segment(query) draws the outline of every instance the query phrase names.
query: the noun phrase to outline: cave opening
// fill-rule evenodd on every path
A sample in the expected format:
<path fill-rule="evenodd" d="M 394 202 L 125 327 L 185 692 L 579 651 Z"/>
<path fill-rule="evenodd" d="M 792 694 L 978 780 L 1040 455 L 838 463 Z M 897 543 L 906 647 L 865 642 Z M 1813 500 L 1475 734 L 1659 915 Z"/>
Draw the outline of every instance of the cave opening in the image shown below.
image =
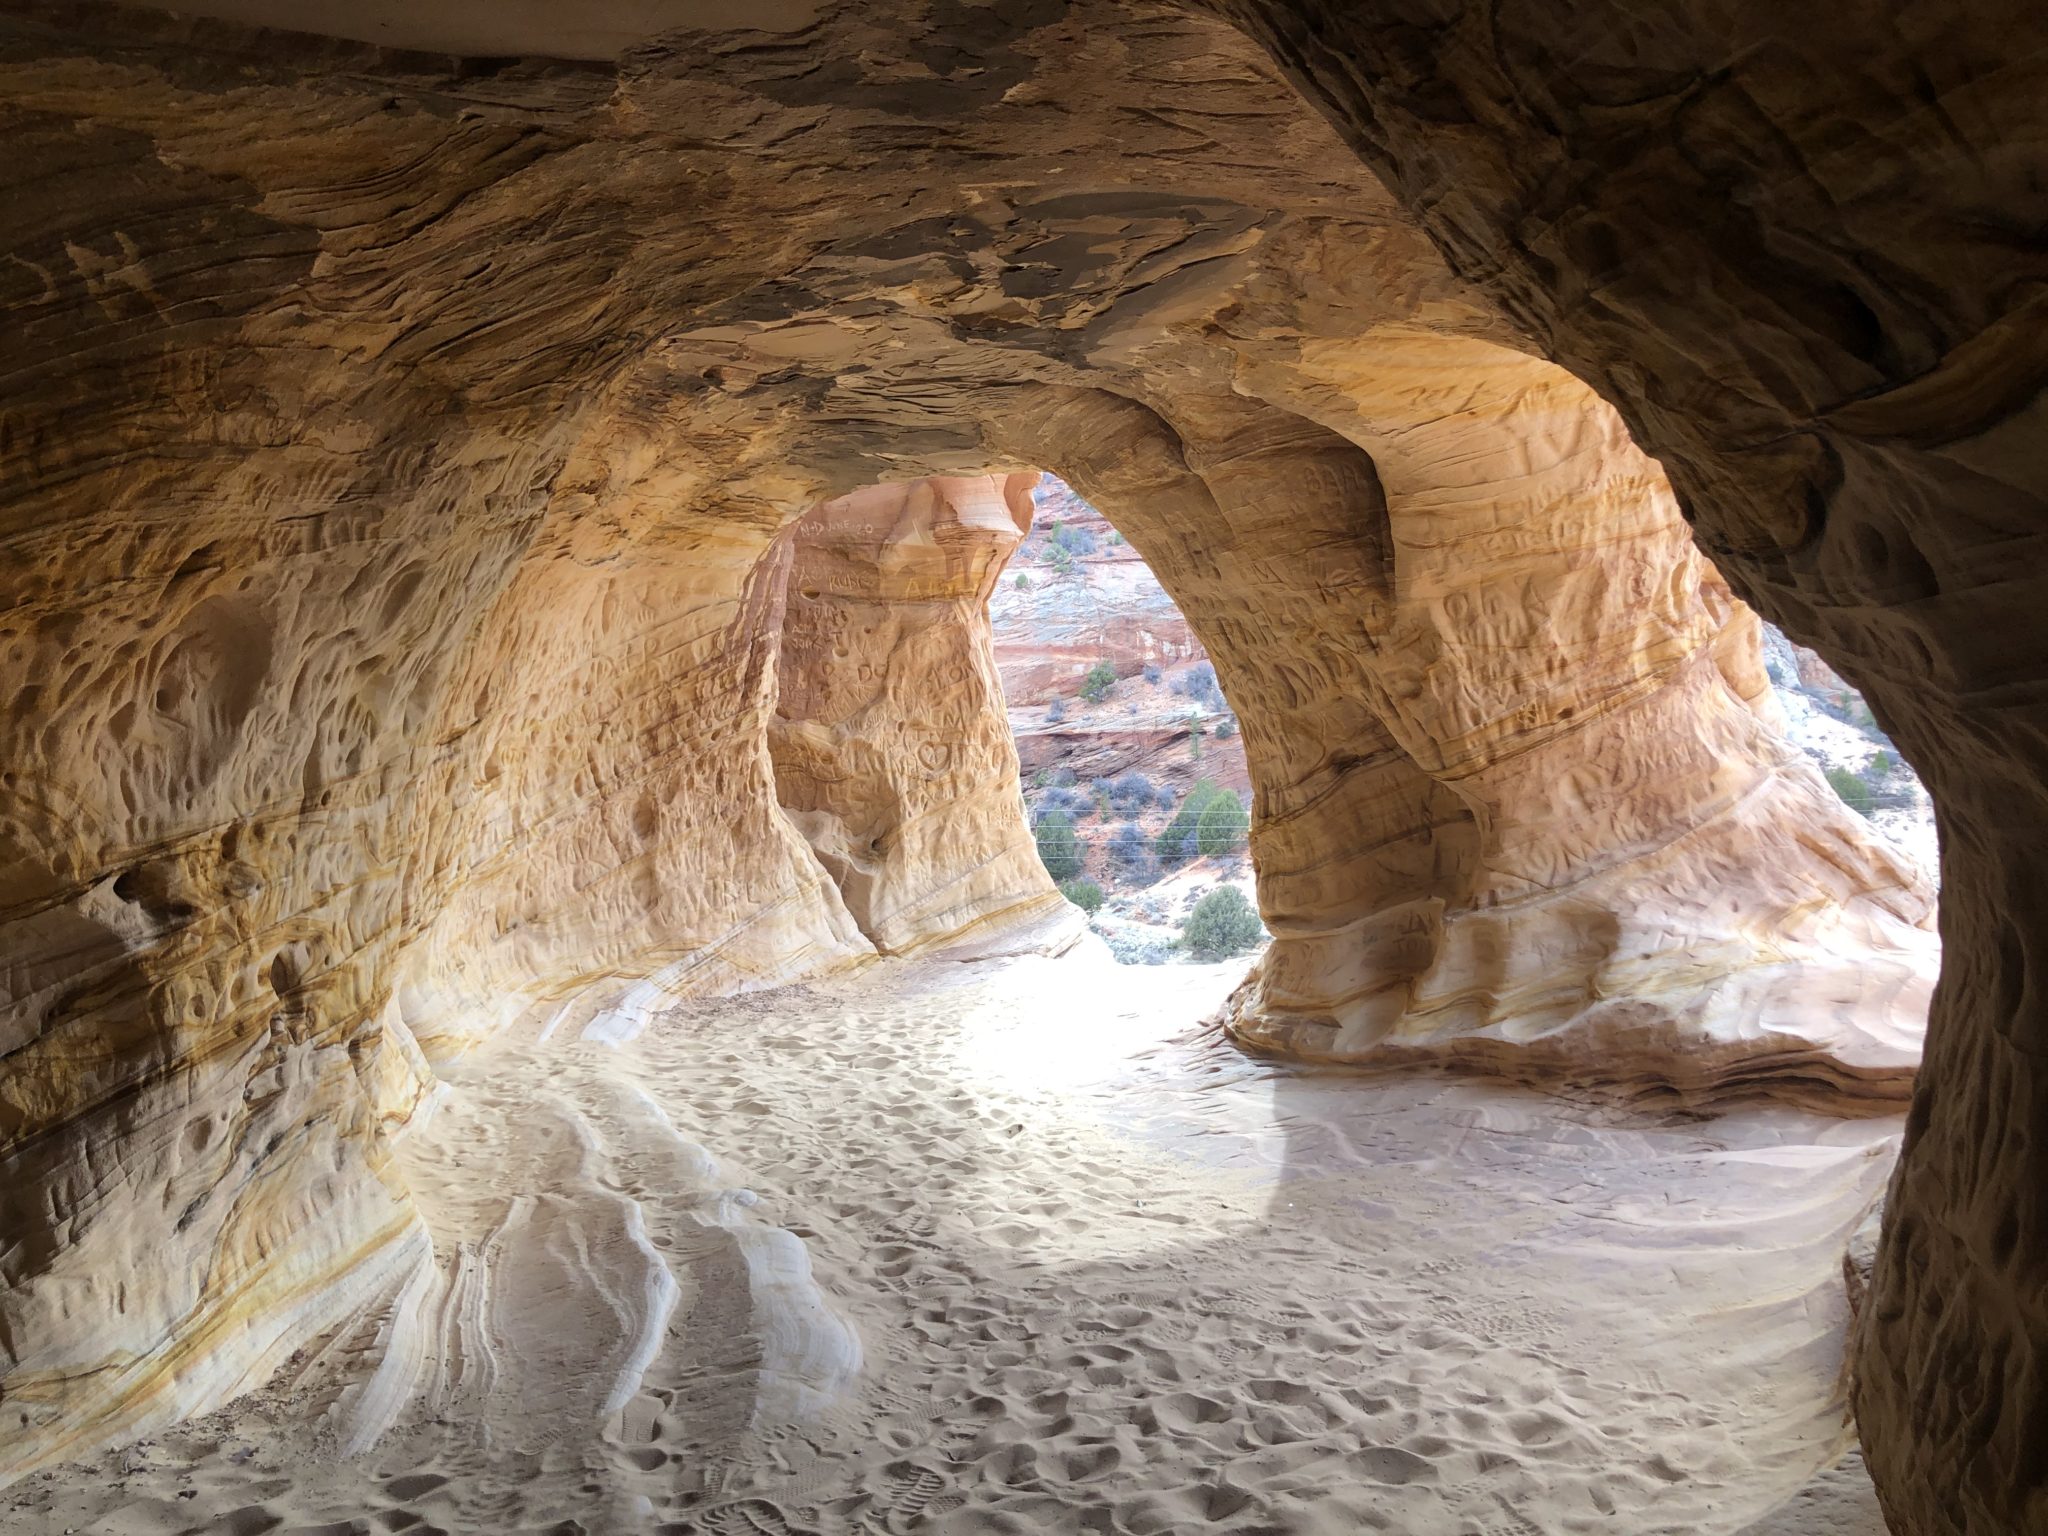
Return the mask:
<path fill-rule="evenodd" d="M 1072 912 L 1048 901 L 1047 878 L 1124 961 L 1230 957 L 1263 941 L 1247 849 L 1252 784 L 1241 737 L 1205 648 L 1149 567 L 1104 516 L 1058 478 L 1034 471 L 877 486 L 815 507 L 790 529 L 776 710 L 768 730 L 780 801 L 829 872 L 861 931 L 885 954 L 1040 947 L 1072 941 Z M 1022 788 L 1024 838 L 1011 805 Z"/>
<path fill-rule="evenodd" d="M 1236 1040 L 1292 1059 L 1358 1066 L 1433 1064 L 1694 1109 L 1766 1090 L 1853 1112 L 1893 1112 L 1910 1090 L 1937 952 L 1928 798 L 1855 691 L 1741 603 L 1693 548 L 1662 478 L 1582 391 L 1531 359 L 1467 348 L 1460 412 L 1410 416 L 1437 388 L 1426 374 L 1379 393 L 1351 436 L 1238 404 L 1231 426 L 1255 444 L 1137 479 L 1095 472 L 1100 508 L 1071 482 L 1034 470 L 885 482 L 818 504 L 789 528 L 768 561 L 784 594 L 776 704 L 768 734 L 779 800 L 831 877 L 857 928 L 883 954 L 1016 952 L 1071 942 L 1077 904 L 1116 951 L 1154 961 L 1174 956 L 1195 899 L 1226 883 L 1245 899 L 1237 951 L 1261 945 L 1251 977 L 1227 1009 Z M 1236 499 L 1285 516 L 1285 534 L 1258 522 L 1256 551 L 1202 513 Z M 1288 603 L 1247 613 L 1244 562 L 1288 571 Z"/>
<path fill-rule="evenodd" d="M 1016 861 L 1016 828 L 1000 807 L 1000 788 L 1017 778 L 1039 866 L 1126 963 L 1188 958 L 1184 923 L 1201 897 L 1228 884 L 1241 899 L 1199 952 L 1211 961 L 1264 943 L 1247 849 L 1254 780 L 1241 733 L 1204 642 L 1136 548 L 1103 514 L 1056 474 L 1028 471 L 879 485 L 815 506 L 789 530 L 777 705 L 769 733 L 780 799 L 833 877 L 862 931 L 885 955 L 987 942 L 1004 927 L 1018 928 L 1024 948 L 1046 942 L 1042 883 Z M 1706 600 L 1728 623 L 1718 647 L 1769 737 L 1782 736 L 1830 789 L 1872 826 L 1877 847 L 1901 856 L 1899 884 L 1933 889 L 1936 852 L 1930 798 L 1858 693 L 1820 659 L 1710 585 Z M 1667 725 L 1680 738 L 1700 725 L 1689 715 Z M 1567 704 L 1561 719 L 1592 713 Z"/>
<path fill-rule="evenodd" d="M 1247 842 L 1254 788 L 1241 730 L 1205 645 L 1135 547 L 1070 485 L 1047 473 L 1034 490 L 1038 518 L 990 597 L 990 614 L 1029 825 L 1043 866 L 1124 964 L 1226 959 L 1264 942 Z"/>

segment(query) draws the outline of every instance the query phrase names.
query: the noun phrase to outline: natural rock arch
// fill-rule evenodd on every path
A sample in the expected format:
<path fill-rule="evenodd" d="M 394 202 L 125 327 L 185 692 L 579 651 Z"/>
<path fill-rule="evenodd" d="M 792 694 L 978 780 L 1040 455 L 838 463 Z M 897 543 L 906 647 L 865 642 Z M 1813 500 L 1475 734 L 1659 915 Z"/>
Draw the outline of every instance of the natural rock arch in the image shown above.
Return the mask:
<path fill-rule="evenodd" d="M 1382 912 L 1476 893 L 1511 831 L 1556 868 L 1585 864 L 1488 763 L 1482 709 L 1458 731 L 1421 726 L 1400 664 L 1369 672 L 1360 607 L 1454 660 L 1460 632 L 1388 579 L 1403 504 L 1438 491 L 1423 377 L 1440 368 L 1580 467 L 1563 479 L 1606 517 L 1666 495 L 1628 434 L 1661 459 L 1701 541 L 1738 592 L 1844 667 L 1929 779 L 1944 816 L 1946 976 L 1875 1290 L 1858 1405 L 1887 1508 L 1902 1531 L 2026 1527 L 2048 1233 L 2032 1215 L 2034 852 L 2042 820 L 2037 599 L 2024 557 L 2039 537 L 2037 254 L 2039 59 L 2012 17 L 1964 17 L 1911 37 L 1870 7 L 1799 43 L 1780 11 L 1512 13 L 1444 1 L 1417 14 L 1232 6 L 1260 47 L 1208 17 L 1162 6 L 1006 10 L 907 64 L 903 38 L 939 26 L 922 8 L 834 7 L 762 34 L 519 35 L 574 60 L 459 61 L 134 12 L 11 18 L 0 58 L 11 144 L 7 542 L 5 793 L 40 814 L 1 883 L 10 956 L 27 954 L 0 1092 L 11 1223 L 3 1269 L 11 1472 L 232 1393 L 402 1260 L 419 1231 L 382 1150 L 449 1053 L 523 1007 L 557 1008 L 604 977 L 733 989 L 859 962 L 871 948 L 773 795 L 769 549 L 806 506 L 880 480 L 1049 463 L 1102 499 L 1204 623 L 1234 697 L 1272 693 L 1259 853 L 1281 947 L 1247 1008 L 1347 1022 L 1367 968 L 1423 976 L 1436 950 Z M 1658 641 L 1608 658 L 1632 687 L 1683 674 L 1758 783 L 1799 791 L 1755 746 L 1739 627 L 1696 567 L 1662 603 Z M 74 932 L 123 882 L 147 917 L 73 982 Z M 166 1243 L 204 1283 L 107 1286 Z M 1290 660 L 1231 630 L 1231 593 L 1287 632 Z M 412 43 L 483 54 L 485 40 L 423 9 Z M 1893 871 L 1850 863 L 1837 904 L 1906 888 Z M 1208 527 L 1177 527 L 1167 493 L 1215 508 Z M 1329 123 L 1280 85 L 1268 53 L 1295 73 Z"/>

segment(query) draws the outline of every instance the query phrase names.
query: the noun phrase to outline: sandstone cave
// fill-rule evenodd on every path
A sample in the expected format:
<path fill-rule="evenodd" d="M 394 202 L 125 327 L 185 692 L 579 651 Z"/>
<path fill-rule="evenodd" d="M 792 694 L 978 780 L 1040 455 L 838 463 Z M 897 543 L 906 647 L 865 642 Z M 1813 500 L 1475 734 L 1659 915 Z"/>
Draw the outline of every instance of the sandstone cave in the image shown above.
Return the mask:
<path fill-rule="evenodd" d="M 1849 5 L 1818 22 L 1766 4 L 1252 0 L 652 0 L 573 7 L 216 0 L 185 8 L 4 3 L 7 381 L 0 399 L 0 1531 L 300 1532 L 1381 1531 L 1411 1536 L 2048 1534 L 2048 1005 L 2039 986 L 2048 631 L 2039 597 L 2048 256 L 2048 13 L 2011 5 Z M 1054 882 L 1014 719 L 1053 708 L 1003 668 L 999 582 L 1023 578 L 1050 486 L 1090 511 L 1170 597 L 1241 763 L 1261 942 L 1230 961 L 1133 965 Z M 1892 845 L 1787 737 L 1785 647 L 1853 694 L 1932 796 L 1940 878 Z"/>

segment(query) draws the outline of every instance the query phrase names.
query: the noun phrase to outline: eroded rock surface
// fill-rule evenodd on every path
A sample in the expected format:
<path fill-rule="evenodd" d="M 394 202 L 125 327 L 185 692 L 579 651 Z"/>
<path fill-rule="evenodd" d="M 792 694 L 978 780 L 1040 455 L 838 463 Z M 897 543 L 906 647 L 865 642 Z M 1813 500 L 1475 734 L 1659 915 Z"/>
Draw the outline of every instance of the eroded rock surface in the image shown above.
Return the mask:
<path fill-rule="evenodd" d="M 780 800 L 833 876 L 860 930 L 884 953 L 903 954 L 943 945 L 955 953 L 1022 943 L 1058 943 L 1057 929 L 1077 937 L 1081 923 L 1041 866 L 1019 800 L 1017 754 L 1009 733 L 987 616 L 990 591 L 1031 522 L 1033 473 L 968 478 L 942 477 L 875 487 L 816 506 L 791 529 L 777 709 L 769 737 Z"/>
<path fill-rule="evenodd" d="M 1623 3 L 1500 7 L 1449 0 L 1393 11 L 1291 0 L 1234 7 L 1420 220 L 1449 261 L 1541 348 L 1601 390 L 1672 476 L 1700 543 L 1743 597 L 1850 679 L 1929 785 L 1941 829 L 1943 976 L 1875 1273 L 1857 1405 L 1866 1454 L 1893 1530 L 1904 1534 L 2048 1529 L 2038 1449 L 2048 1438 L 2048 1223 L 2034 1194 L 2048 1177 L 2048 1012 L 2043 844 L 2048 841 L 2047 625 L 2042 623 L 2048 460 L 2041 450 L 2048 228 L 2048 14 L 2033 6 L 1857 7 L 1812 30 L 1763 0 L 1645 10 Z"/>
<path fill-rule="evenodd" d="M 1377 877 L 1297 915 L 1261 892 L 1276 942 L 1234 1007 L 1240 1036 L 1313 1058 L 1363 1062 L 1450 1059 L 1541 1079 L 1706 1098 L 1765 1077 L 1898 1102 L 1910 1087 L 1933 967 L 1932 896 L 1921 873 L 1876 840 L 1781 737 L 1758 648 L 1757 623 L 1691 548 L 1662 477 L 1578 381 L 1498 348 L 1417 340 L 1366 367 L 1317 351 L 1318 367 L 1360 410 L 1386 506 L 1380 589 L 1360 605 L 1369 640 L 1354 663 L 1388 749 L 1374 826 L 1342 844 L 1381 855 Z M 1302 720 L 1297 734 L 1343 752 L 1324 726 Z M 1424 385 L 1459 378 L 1455 412 Z M 1245 705 L 1247 739 L 1256 755 L 1261 733 Z"/>
<path fill-rule="evenodd" d="M 2034 457 L 2011 433 L 1969 436 L 2021 398 L 2031 332 L 1987 301 L 1871 361 L 1849 278 L 1760 258 L 1730 304 L 1700 248 L 1727 210 L 1676 147 L 1649 214 L 1624 169 L 1682 127 L 1625 112 L 1563 248 L 1515 226 L 1551 156 L 1489 158 L 1534 138 L 1489 101 L 1468 140 L 1420 112 L 1437 73 L 1490 90 L 1486 52 L 1447 8 L 1441 60 L 1350 19 L 1304 35 L 1277 9 L 1255 43 L 1210 15 L 1136 4 L 949 12 L 906 1 L 758 17 L 765 28 L 564 41 L 574 60 L 449 59 L 142 12 L 10 10 L 1 26 L 8 352 L 0 842 L 10 1012 L 0 1099 L 0 1317 L 9 1426 L 0 1476 L 221 1399 L 364 1297 L 419 1238 L 387 1144 L 429 1094 L 432 1065 L 520 1013 L 630 982 L 660 995 L 733 990 L 856 965 L 874 948 L 776 795 L 771 754 L 786 527 L 812 505 L 881 481 L 1050 467 L 1069 477 L 1144 554 L 1216 661 L 1258 789 L 1254 851 L 1273 949 L 1234 1013 L 1243 1036 L 1322 1058 L 1448 1059 L 1695 1098 L 1766 1076 L 1880 1096 L 1904 1090 L 1929 897 L 1769 735 L 1753 626 L 1690 547 L 1656 449 L 1737 587 L 1847 668 L 1987 851 L 2004 785 L 2027 816 L 2041 799 L 2029 711 L 1908 705 L 1930 675 L 1973 697 L 2035 677 L 2031 591 L 2012 580 L 1997 611 L 1945 612 L 1946 567 L 2024 569 Z M 1947 1382 L 1946 1450 L 1965 1456 L 1967 1382 L 1995 1344 L 2023 1403 L 2038 1315 L 1993 1326 L 1941 1312 L 1937 1272 L 1962 1296 L 2010 1261 L 2038 1275 L 2045 1231 L 1976 1174 L 1982 1117 L 1921 1115 L 1876 1285 L 1873 1466 L 1913 1464 L 1903 1404 Z M 2023 1013 L 2031 842 L 2017 837 L 1946 872 L 1973 938 L 1948 1007 L 1990 977 Z M 1943 1045 L 1946 1093 L 2005 1085 L 2011 1115 L 2041 1096 L 2019 1044 L 1958 1022 Z M 1904 531 L 1920 508 L 1970 491 L 1985 521 L 1934 557 Z M 1575 286 L 1634 252 L 1655 265 L 1642 302 L 1601 310 Z M 429 4 L 393 40 L 484 50 Z M 1989 772 L 1941 777 L 1941 751 L 1987 732 Z M 1997 1420 L 1989 1465 L 2016 1466 L 2031 1408 Z M 1779 208 L 1819 253 L 1836 200 Z M 2012 180 L 1986 156 L 1931 208 Z M 1981 1203 L 2012 1218 L 1946 1236 L 1930 1220 Z M 1532 46 L 1561 80 L 1581 78 L 1545 19 Z M 1966 388 L 1906 385 L 1950 354 Z M 1261 47 L 1297 70 L 1338 127 L 1302 101 Z M 916 875 L 868 921 L 920 912 Z M 1426 211 L 1427 239 L 1359 156 Z"/>

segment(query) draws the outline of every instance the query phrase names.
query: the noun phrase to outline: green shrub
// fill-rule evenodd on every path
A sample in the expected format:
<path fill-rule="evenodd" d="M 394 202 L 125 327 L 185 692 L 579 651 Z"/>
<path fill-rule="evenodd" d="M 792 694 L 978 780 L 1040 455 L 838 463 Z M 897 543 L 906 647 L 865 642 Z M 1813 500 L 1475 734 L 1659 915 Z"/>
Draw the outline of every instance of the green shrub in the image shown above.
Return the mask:
<path fill-rule="evenodd" d="M 1045 790 L 1040 797 L 1039 813 L 1060 812 L 1077 822 L 1096 811 L 1095 802 L 1087 795 L 1075 788 L 1057 786 Z"/>
<path fill-rule="evenodd" d="M 1865 771 L 1866 780 L 1873 778 L 1888 778 L 1895 770 L 1895 761 L 1888 751 L 1880 749 L 1870 760 Z"/>
<path fill-rule="evenodd" d="M 1198 901 L 1183 928 L 1181 942 L 1188 951 L 1199 958 L 1213 960 L 1232 956 L 1256 944 L 1264 932 L 1259 917 L 1239 889 L 1233 885 L 1223 885 L 1212 890 Z"/>
<path fill-rule="evenodd" d="M 1841 800 L 1867 818 L 1873 810 L 1873 797 L 1868 784 L 1854 771 L 1838 767 L 1828 767 L 1826 771 L 1826 778 Z"/>
<path fill-rule="evenodd" d="M 1238 729 L 1236 721 L 1229 715 L 1219 720 L 1214 728 L 1214 734 L 1220 740 L 1225 740 L 1234 736 Z"/>
<path fill-rule="evenodd" d="M 1169 823 L 1154 839 L 1154 849 L 1161 861 L 1171 867 L 1198 854 L 1198 831 L 1203 814 L 1219 798 L 1236 799 L 1212 781 L 1203 778 L 1192 787 Z"/>
<path fill-rule="evenodd" d="M 1031 590 L 1031 584 L 1028 574 L 1021 571 L 1015 576 L 1014 585 L 1017 590 Z"/>
<path fill-rule="evenodd" d="M 1040 816 L 1034 829 L 1038 854 L 1049 875 L 1057 882 L 1068 880 L 1082 872 L 1082 855 L 1072 816 L 1061 810 L 1050 810 Z"/>
<path fill-rule="evenodd" d="M 1149 809 L 1154 802 L 1154 786 L 1142 772 L 1130 771 L 1113 780 L 1097 779 L 1095 788 L 1106 792 L 1117 810 L 1127 816 L 1135 816 Z"/>
<path fill-rule="evenodd" d="M 1093 533 L 1085 528 L 1063 524 L 1055 524 L 1050 531 L 1050 545 L 1054 548 L 1065 551 L 1071 557 L 1087 556 L 1095 552 L 1097 545 Z"/>
<path fill-rule="evenodd" d="M 1205 662 L 1192 666 L 1177 679 L 1173 686 L 1174 691 L 1191 699 L 1195 704 L 1217 711 L 1223 710 L 1226 702 L 1217 679 L 1213 665 Z"/>
<path fill-rule="evenodd" d="M 1091 703 L 1100 703 L 1117 683 L 1117 675 L 1113 667 L 1106 661 L 1099 661 L 1085 676 L 1080 689 L 1081 696 Z"/>
<path fill-rule="evenodd" d="M 1084 876 L 1061 881 L 1058 888 L 1065 899 L 1091 916 L 1104 905 L 1105 895 L 1099 884 Z"/>
<path fill-rule="evenodd" d="M 1242 847 L 1248 828 L 1248 815 L 1235 793 L 1218 794 L 1203 810 L 1197 822 L 1197 847 L 1200 854 L 1207 856 L 1233 853 Z"/>
<path fill-rule="evenodd" d="M 1113 872 L 1119 880 L 1148 884 L 1158 875 L 1157 863 L 1149 841 L 1135 821 L 1126 821 L 1112 834 L 1108 850 Z"/>

